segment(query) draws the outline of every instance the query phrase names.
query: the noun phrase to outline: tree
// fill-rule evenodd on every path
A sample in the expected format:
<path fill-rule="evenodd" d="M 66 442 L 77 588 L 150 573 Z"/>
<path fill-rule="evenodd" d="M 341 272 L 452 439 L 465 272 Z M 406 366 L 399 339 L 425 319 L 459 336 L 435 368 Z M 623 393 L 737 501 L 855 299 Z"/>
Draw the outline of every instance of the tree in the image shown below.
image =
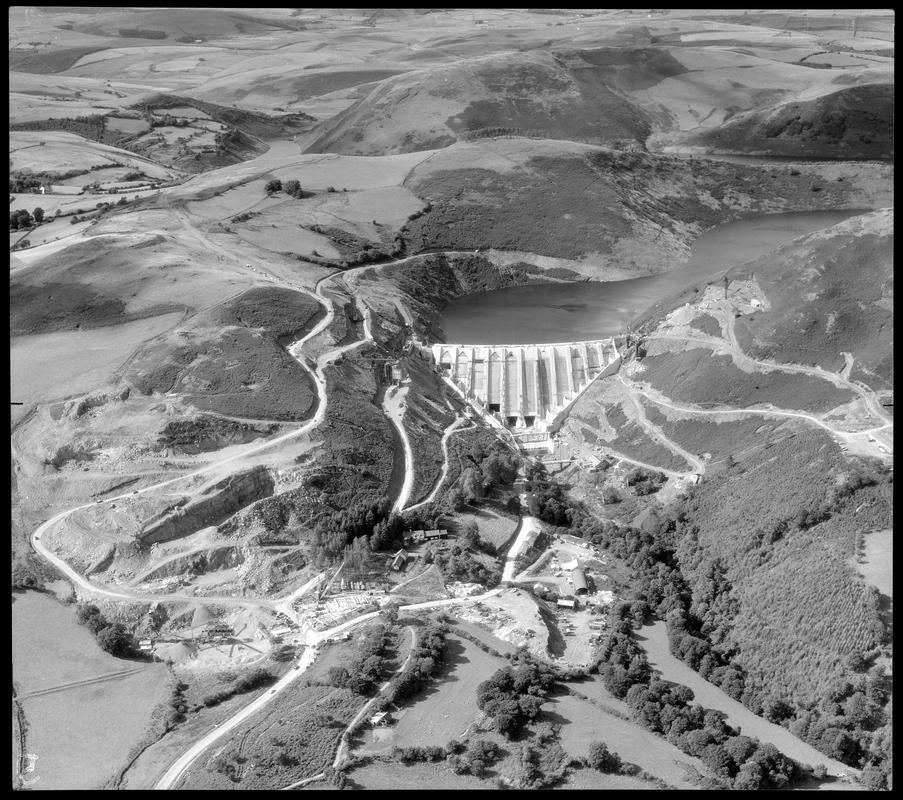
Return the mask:
<path fill-rule="evenodd" d="M 460 537 L 461 542 L 466 545 L 475 549 L 479 548 L 480 541 L 479 534 L 479 529 L 475 521 L 469 519 L 463 526 Z"/>
<path fill-rule="evenodd" d="M 39 207 L 36 207 L 33 212 L 33 216 L 35 223 L 40 224 L 43 222 L 45 213 L 43 209 Z"/>
<path fill-rule="evenodd" d="M 483 496 L 483 486 L 475 468 L 468 468 L 464 473 L 462 477 L 462 489 L 466 502 L 470 504 Z"/>
<path fill-rule="evenodd" d="M 281 180 L 277 179 L 273 179 L 268 182 L 265 186 L 265 191 L 267 195 L 269 195 L 283 190 L 283 186 Z"/>
<path fill-rule="evenodd" d="M 298 199 L 303 193 L 299 181 L 295 179 L 289 179 L 284 185 L 284 191 L 291 196 Z"/>
<path fill-rule="evenodd" d="M 733 788 L 739 790 L 757 790 L 761 788 L 763 779 L 762 769 L 757 762 L 749 761 L 742 765 L 734 780 Z"/>
<path fill-rule="evenodd" d="M 618 754 L 609 750 L 604 742 L 598 741 L 592 741 L 589 747 L 589 754 L 587 758 L 587 764 L 598 771 L 605 773 L 613 773 L 618 771 L 622 765 L 622 759 Z"/>
<path fill-rule="evenodd" d="M 101 648 L 115 657 L 123 658 L 132 655 L 136 649 L 136 643 L 134 638 L 121 623 L 114 623 L 104 628 L 97 633 L 97 640 Z"/>

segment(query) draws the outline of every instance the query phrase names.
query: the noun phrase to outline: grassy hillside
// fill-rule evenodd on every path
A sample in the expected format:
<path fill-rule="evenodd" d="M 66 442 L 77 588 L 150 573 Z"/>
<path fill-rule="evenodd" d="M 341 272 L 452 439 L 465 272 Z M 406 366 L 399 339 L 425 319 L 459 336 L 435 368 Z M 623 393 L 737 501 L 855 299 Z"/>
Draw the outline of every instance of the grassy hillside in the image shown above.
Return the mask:
<path fill-rule="evenodd" d="M 635 379 L 649 383 L 674 401 L 681 403 L 711 403 L 743 408 L 768 403 L 783 409 L 823 412 L 855 399 L 852 392 L 839 388 L 825 380 L 811 376 L 776 372 L 760 373 L 746 373 L 734 365 L 729 355 L 713 355 L 709 348 L 697 348 L 681 352 L 666 352 L 659 355 L 650 355 L 642 360 L 643 370 Z"/>
<path fill-rule="evenodd" d="M 649 87 L 661 79 L 686 70 L 665 50 L 604 48 L 596 50 L 555 53 L 535 51 L 467 59 L 451 65 L 412 72 L 382 82 L 364 98 L 329 122 L 307 151 L 358 154 L 380 154 L 406 152 L 444 146 L 455 141 L 501 132 L 609 144 L 618 142 L 640 147 L 651 132 L 651 118 L 627 97 L 626 90 Z"/>
<path fill-rule="evenodd" d="M 893 208 L 860 216 L 794 241 L 769 255 L 732 270 L 731 277 L 753 273 L 771 303 L 770 310 L 735 320 L 737 338 L 744 350 L 755 357 L 795 363 L 816 364 L 835 372 L 844 366 L 844 352 L 855 356 L 854 376 L 877 388 L 889 388 L 893 381 Z"/>
<path fill-rule="evenodd" d="M 802 209 L 850 207 L 858 196 L 850 181 L 819 181 L 792 165 L 765 168 L 714 161 L 698 161 L 546 141 L 527 141 L 520 139 L 454 144 L 413 169 L 404 185 L 429 202 L 429 209 L 410 221 L 402 231 L 410 252 L 435 249 L 473 249 L 489 247 L 574 259 L 590 257 L 597 270 L 607 264 L 645 275 L 679 267 L 688 257 L 690 244 L 701 232 L 717 224 L 755 214 Z"/>
<path fill-rule="evenodd" d="M 127 379 L 144 394 L 175 392 L 188 398 L 193 405 L 204 410 L 250 418 L 294 420 L 307 418 L 314 411 L 315 395 L 311 377 L 279 344 L 280 339 L 308 329 L 322 310 L 319 304 L 307 295 L 284 289 L 258 288 L 245 293 L 235 300 L 193 318 L 189 331 L 175 332 L 145 345 L 129 366 Z"/>
<path fill-rule="evenodd" d="M 828 158 L 893 158 L 894 85 L 884 83 L 850 87 L 809 100 L 792 100 L 735 116 L 717 128 L 689 137 L 687 143 L 725 151 Z"/>

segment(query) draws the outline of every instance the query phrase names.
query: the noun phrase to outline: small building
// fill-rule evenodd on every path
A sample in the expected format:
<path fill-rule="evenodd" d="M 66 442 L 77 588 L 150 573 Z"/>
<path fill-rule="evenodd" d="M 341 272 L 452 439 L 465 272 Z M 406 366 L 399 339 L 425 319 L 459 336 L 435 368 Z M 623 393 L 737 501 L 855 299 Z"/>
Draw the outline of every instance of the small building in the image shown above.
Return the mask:
<path fill-rule="evenodd" d="M 579 596 L 588 594 L 588 587 L 584 570 L 580 568 L 572 570 L 571 577 L 575 594 Z"/>
<path fill-rule="evenodd" d="M 392 720 L 388 711 L 381 711 L 373 715 L 370 719 L 370 724 L 374 726 L 382 726 L 390 724 Z"/>
<path fill-rule="evenodd" d="M 392 557 L 391 568 L 396 571 L 403 570 L 408 559 L 408 555 L 404 549 L 401 549 Z"/>
<path fill-rule="evenodd" d="M 152 640 L 148 639 L 141 639 L 138 644 L 140 650 L 145 651 L 150 651 L 153 646 Z"/>
<path fill-rule="evenodd" d="M 425 541 L 425 531 L 420 530 L 406 532 L 403 536 L 404 544 L 406 547 Z"/>
<path fill-rule="evenodd" d="M 560 597 L 557 601 L 557 608 L 565 608 L 571 610 L 575 610 L 579 607 L 576 599 L 567 597 Z"/>
<path fill-rule="evenodd" d="M 563 562 L 561 564 L 562 569 L 570 572 L 578 568 L 579 564 L 578 560 L 576 558 L 569 561 Z"/>
<path fill-rule="evenodd" d="M 436 530 L 430 530 L 424 532 L 424 536 L 426 541 L 431 541 L 441 539 L 446 539 L 448 534 L 446 529 L 438 529 Z"/>

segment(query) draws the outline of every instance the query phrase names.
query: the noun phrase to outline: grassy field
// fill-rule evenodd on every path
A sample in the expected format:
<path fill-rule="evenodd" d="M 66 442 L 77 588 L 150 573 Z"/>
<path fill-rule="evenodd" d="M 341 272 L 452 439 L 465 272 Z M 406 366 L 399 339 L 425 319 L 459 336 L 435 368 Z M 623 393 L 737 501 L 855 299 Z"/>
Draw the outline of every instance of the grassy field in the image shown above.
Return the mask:
<path fill-rule="evenodd" d="M 583 768 L 570 773 L 563 784 L 558 788 L 585 790 L 649 790 L 656 787 L 649 782 L 634 777 L 618 775 L 606 774 L 590 768 Z"/>
<path fill-rule="evenodd" d="M 90 141 L 76 134 L 59 131 L 11 131 L 10 136 L 10 154 L 12 170 L 31 170 L 37 172 L 69 172 L 75 169 L 87 171 L 93 167 L 127 166 L 133 169 L 144 171 L 149 177 L 165 178 L 173 176 L 173 171 L 122 149 Z"/>
<path fill-rule="evenodd" d="M 780 751 L 800 762 L 814 766 L 822 764 L 833 774 L 845 771 L 845 765 L 830 758 L 795 737 L 784 728 L 754 714 L 739 702 L 729 697 L 721 690 L 707 681 L 670 653 L 666 626 L 662 620 L 640 629 L 637 639 L 646 651 L 652 667 L 659 670 L 664 678 L 689 687 L 693 690 L 696 702 L 707 708 L 713 708 L 726 713 L 726 721 L 744 734 L 775 745 Z"/>
<path fill-rule="evenodd" d="M 401 786 L 406 790 L 425 790 L 434 791 L 438 788 L 447 789 L 490 789 L 492 784 L 469 775 L 458 775 L 441 763 L 417 763 L 408 765 L 396 763 L 389 765 L 377 762 L 355 768 L 348 773 L 347 785 L 353 789 L 380 790 L 398 790 Z"/>
<path fill-rule="evenodd" d="M 479 509 L 458 514 L 457 518 L 462 524 L 473 520 L 478 526 L 480 539 L 491 544 L 500 551 L 504 550 L 506 545 L 515 535 L 517 528 L 517 520 L 502 514 L 487 505 L 483 505 Z"/>
<path fill-rule="evenodd" d="M 193 201 L 188 204 L 188 209 L 192 212 L 211 219 L 225 220 L 243 212 L 261 209 L 279 202 L 277 197 L 268 198 L 264 189 L 268 180 L 264 178 L 259 178 L 225 190 L 206 199 Z"/>
<path fill-rule="evenodd" d="M 144 667 L 140 672 L 106 681 L 21 700 L 28 724 L 27 751 L 38 756 L 34 775 L 40 779 L 34 788 L 49 789 L 96 789 L 123 764 L 131 748 L 138 743 L 151 722 L 151 712 L 168 694 L 168 672 L 162 664 L 147 664 L 113 658 L 100 649 L 89 631 L 76 623 L 74 607 L 62 605 L 42 593 L 13 594 L 12 623 L 13 680 L 20 695 L 129 669 Z"/>
<path fill-rule="evenodd" d="M 298 210 L 283 204 L 278 207 L 265 210 L 261 215 L 241 224 L 237 229 L 242 239 L 258 247 L 277 252 L 285 252 L 303 255 L 312 255 L 316 253 L 325 258 L 340 258 L 340 253 L 333 245 L 328 237 L 302 227 L 298 222 Z"/>
<path fill-rule="evenodd" d="M 362 753 L 385 752 L 395 746 L 410 746 L 445 745 L 449 740 L 460 736 L 477 715 L 477 686 L 503 664 L 503 660 L 488 654 L 466 639 L 449 636 L 445 666 L 437 672 L 430 686 L 394 715 L 398 721 L 390 727 L 369 730 L 357 750 Z"/>
<path fill-rule="evenodd" d="M 883 595 L 893 598 L 893 533 L 892 528 L 868 533 L 862 535 L 864 555 L 863 560 L 856 560 L 856 569 L 867 583 L 876 587 Z"/>
<path fill-rule="evenodd" d="M 686 764 L 693 766 L 703 774 L 708 774 L 705 766 L 697 759 L 686 755 L 665 740 L 634 723 L 626 721 L 585 700 L 569 695 L 558 696 L 544 708 L 543 716 L 553 722 L 561 724 L 561 745 L 571 756 L 582 757 L 588 754 L 589 743 L 594 740 L 602 740 L 626 761 L 634 763 L 678 789 L 696 788 L 681 765 Z"/>

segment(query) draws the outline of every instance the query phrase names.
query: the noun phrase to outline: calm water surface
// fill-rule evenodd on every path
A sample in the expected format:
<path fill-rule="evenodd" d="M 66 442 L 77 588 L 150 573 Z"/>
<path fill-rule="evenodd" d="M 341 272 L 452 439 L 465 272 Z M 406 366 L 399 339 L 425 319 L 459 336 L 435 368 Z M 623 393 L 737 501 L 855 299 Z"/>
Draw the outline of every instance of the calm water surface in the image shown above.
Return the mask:
<path fill-rule="evenodd" d="M 722 225 L 702 235 L 693 245 L 689 262 L 682 268 L 665 274 L 620 281 L 606 282 L 530 285 L 465 296 L 452 300 L 439 317 L 448 342 L 464 344 L 520 344 L 574 341 L 600 338 L 622 332 L 627 323 L 653 304 L 699 281 L 763 254 L 794 238 L 834 224 L 864 211 L 844 210 L 838 211 L 797 212 L 763 216 Z"/>

